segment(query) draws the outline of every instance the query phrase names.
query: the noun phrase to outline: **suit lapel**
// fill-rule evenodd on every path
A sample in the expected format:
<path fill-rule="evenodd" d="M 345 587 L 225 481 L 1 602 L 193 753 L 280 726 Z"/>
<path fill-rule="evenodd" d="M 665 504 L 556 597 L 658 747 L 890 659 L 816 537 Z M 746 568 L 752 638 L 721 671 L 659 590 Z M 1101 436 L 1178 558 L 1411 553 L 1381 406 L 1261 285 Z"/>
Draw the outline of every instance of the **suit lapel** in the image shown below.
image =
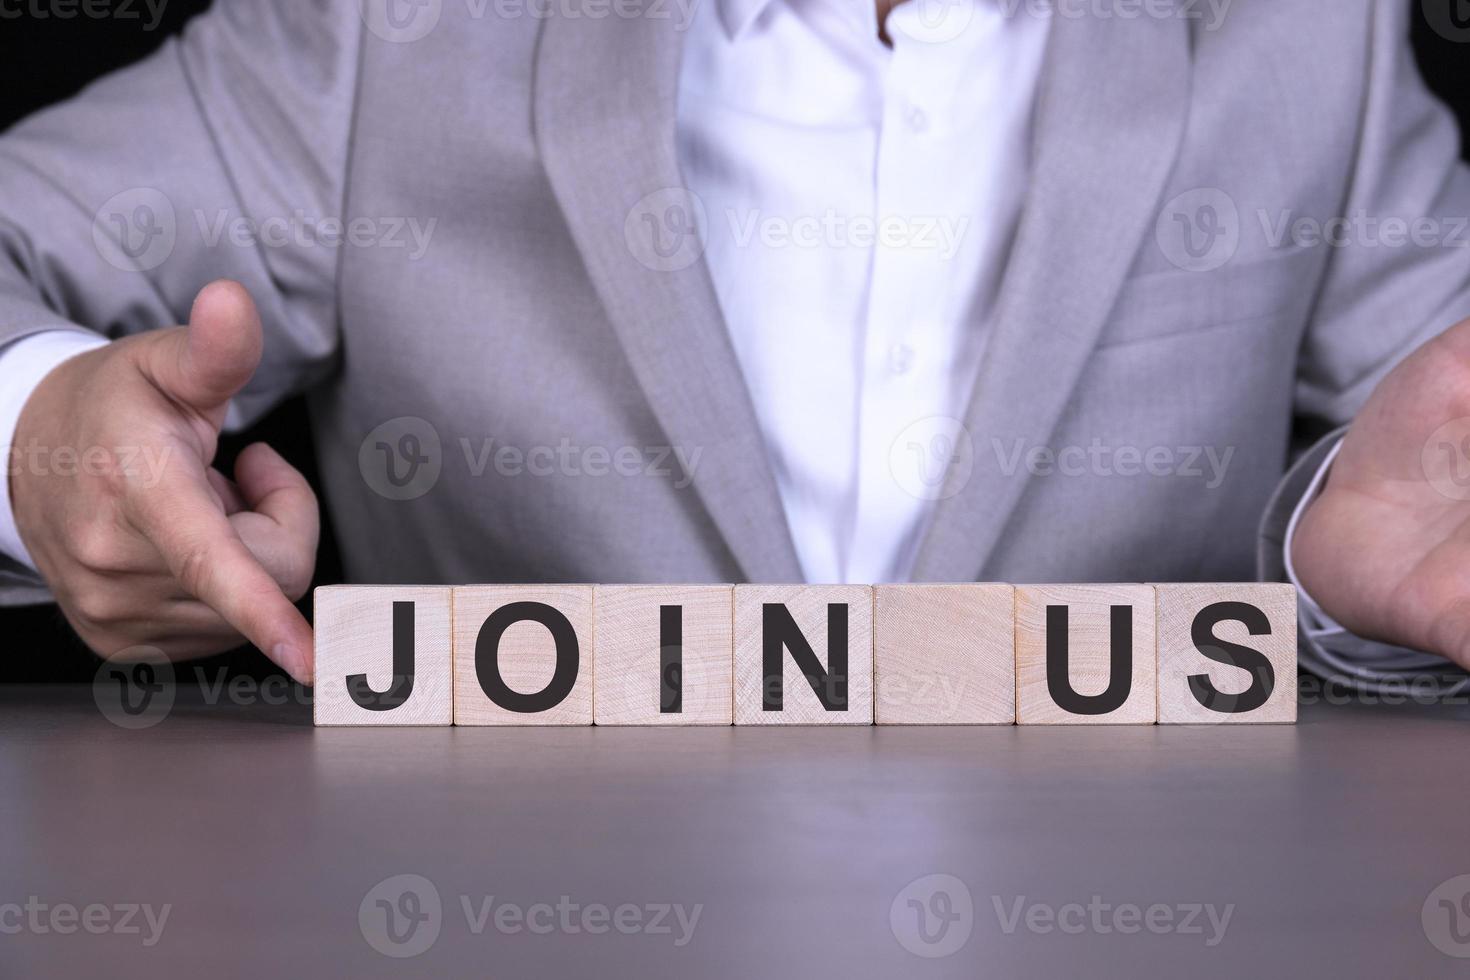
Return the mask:
<path fill-rule="evenodd" d="M 651 408 L 673 444 L 702 453 L 691 477 L 700 499 L 749 581 L 800 581 L 801 573 L 757 422 L 696 237 L 681 235 L 690 213 L 675 150 L 676 95 L 683 36 L 672 18 L 651 15 L 643 17 L 552 17 L 546 22 L 538 49 L 534 88 L 534 126 L 547 174 L 587 268 Z"/>
<path fill-rule="evenodd" d="M 1066 406 L 1152 219 L 1180 142 L 1188 103 L 1189 35 L 1184 18 L 1095 19 L 1056 16 L 1053 23 L 1037 111 L 1031 184 L 965 423 L 974 445 L 974 465 L 968 479 L 938 504 L 915 565 L 914 578 L 923 581 L 967 581 L 980 575 L 1026 484 L 1028 473 L 1024 465 L 1008 475 L 1003 466 L 1014 446 L 1046 444 Z"/>

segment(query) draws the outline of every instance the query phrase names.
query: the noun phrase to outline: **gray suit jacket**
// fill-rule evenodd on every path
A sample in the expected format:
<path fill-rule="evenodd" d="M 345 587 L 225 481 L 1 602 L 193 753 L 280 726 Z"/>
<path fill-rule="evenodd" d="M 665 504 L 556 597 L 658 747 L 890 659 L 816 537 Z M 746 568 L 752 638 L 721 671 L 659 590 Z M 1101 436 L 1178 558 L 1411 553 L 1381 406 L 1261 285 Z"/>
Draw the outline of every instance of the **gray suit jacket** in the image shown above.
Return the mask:
<path fill-rule="evenodd" d="M 183 321 L 196 290 L 213 277 L 235 277 L 257 297 L 268 333 L 265 363 L 239 405 L 250 418 L 293 392 L 308 391 L 325 497 L 351 578 L 361 582 L 798 580 L 798 565 L 749 400 L 702 261 L 675 261 L 641 230 L 681 187 L 673 145 L 681 18 L 677 4 L 647 0 L 641 16 L 536 16 L 539 6 L 436 0 L 419 7 L 352 0 L 221 0 L 177 42 L 0 137 L 0 343 L 59 326 L 121 334 Z M 1356 215 L 1442 220 L 1442 240 L 1470 210 L 1470 183 L 1451 118 L 1425 91 L 1412 64 L 1404 0 L 1237 0 L 1213 31 L 1182 2 L 1168 16 L 1055 18 L 1035 122 L 1032 181 L 959 451 L 917 562 L 919 580 L 1241 580 L 1255 577 L 1258 531 L 1297 451 L 1312 437 L 1347 422 L 1379 379 L 1408 350 L 1470 313 L 1470 248 L 1374 243 L 1360 230 L 1339 245 L 1314 245 L 1295 221 Z M 351 221 L 359 233 L 337 248 L 289 230 L 295 219 Z M 36 582 L 11 565 L 3 571 L 6 602 L 45 598 Z M 240 233 L 239 217 L 263 227 L 265 241 Z M 407 229 L 433 229 L 422 255 Z"/>

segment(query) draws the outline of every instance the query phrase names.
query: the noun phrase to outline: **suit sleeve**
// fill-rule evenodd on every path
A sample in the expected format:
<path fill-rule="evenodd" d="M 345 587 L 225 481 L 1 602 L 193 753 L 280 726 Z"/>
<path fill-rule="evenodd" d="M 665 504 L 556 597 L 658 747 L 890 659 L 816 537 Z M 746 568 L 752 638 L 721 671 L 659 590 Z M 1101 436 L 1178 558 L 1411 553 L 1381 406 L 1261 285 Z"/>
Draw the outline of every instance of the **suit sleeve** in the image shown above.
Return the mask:
<path fill-rule="evenodd" d="M 312 384 L 330 370 L 338 349 L 336 248 L 316 233 L 318 223 L 343 221 L 346 165 L 363 26 L 354 0 L 216 0 L 216 4 L 145 60 L 101 79 L 68 101 L 41 111 L 0 135 L 0 348 L 47 329 L 85 331 L 108 338 L 184 322 L 196 292 L 209 281 L 226 276 L 244 283 L 259 306 L 267 337 L 261 369 L 235 403 L 243 421 L 253 420 L 283 398 Z M 45 598 L 37 579 L 15 562 L 0 559 L 0 605 Z"/>
<path fill-rule="evenodd" d="M 1410 5 L 1382 0 L 1373 5 L 1362 120 L 1348 199 L 1341 214 L 1368 218 L 1335 245 L 1300 355 L 1296 394 L 1296 442 L 1303 450 L 1267 507 L 1261 528 L 1258 570 L 1264 580 L 1285 580 L 1283 550 L 1290 517 L 1346 426 L 1384 376 L 1405 356 L 1434 336 L 1470 316 L 1470 169 L 1460 160 L 1460 132 L 1450 112 L 1430 94 L 1419 73 L 1409 41 Z M 1391 649 L 1304 619 L 1300 624 L 1301 663 L 1316 673 L 1360 686 L 1389 686 L 1400 673 L 1445 675 L 1456 682 L 1463 677 L 1446 662 L 1415 651 L 1401 651 L 1394 671 Z M 1408 231 L 1402 237 L 1389 221 Z"/>

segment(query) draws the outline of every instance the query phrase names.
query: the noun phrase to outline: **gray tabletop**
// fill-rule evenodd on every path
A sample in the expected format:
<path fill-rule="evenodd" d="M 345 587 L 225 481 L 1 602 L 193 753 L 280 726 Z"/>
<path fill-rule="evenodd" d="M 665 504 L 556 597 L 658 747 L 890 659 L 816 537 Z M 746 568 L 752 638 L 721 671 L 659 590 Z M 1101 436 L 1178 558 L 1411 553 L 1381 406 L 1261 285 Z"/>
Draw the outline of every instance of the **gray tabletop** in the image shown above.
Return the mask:
<path fill-rule="evenodd" d="M 105 717 L 89 688 L 0 688 L 0 976 L 877 976 L 1250 975 L 1465 976 L 1470 954 L 1469 878 L 1470 816 L 1470 706 L 1305 705 L 1297 727 L 725 729 L 313 729 L 303 703 L 264 704 L 249 691 L 226 697 L 182 696 L 147 729 L 127 730 Z"/>

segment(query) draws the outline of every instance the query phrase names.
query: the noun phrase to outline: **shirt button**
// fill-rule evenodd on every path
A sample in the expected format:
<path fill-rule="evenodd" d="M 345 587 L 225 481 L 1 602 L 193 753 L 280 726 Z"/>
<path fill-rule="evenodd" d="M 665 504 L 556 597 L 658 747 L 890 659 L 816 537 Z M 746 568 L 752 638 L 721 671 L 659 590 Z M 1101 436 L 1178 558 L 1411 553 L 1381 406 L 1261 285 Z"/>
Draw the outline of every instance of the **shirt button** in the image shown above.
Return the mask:
<path fill-rule="evenodd" d="M 901 376 L 906 374 L 912 369 L 915 353 L 914 349 L 909 345 L 900 343 L 892 346 L 889 351 L 889 368 L 893 374 Z"/>
<path fill-rule="evenodd" d="M 923 109 L 917 106 L 910 106 L 905 113 L 905 120 L 910 130 L 916 133 L 923 133 L 929 129 L 929 117 Z"/>

